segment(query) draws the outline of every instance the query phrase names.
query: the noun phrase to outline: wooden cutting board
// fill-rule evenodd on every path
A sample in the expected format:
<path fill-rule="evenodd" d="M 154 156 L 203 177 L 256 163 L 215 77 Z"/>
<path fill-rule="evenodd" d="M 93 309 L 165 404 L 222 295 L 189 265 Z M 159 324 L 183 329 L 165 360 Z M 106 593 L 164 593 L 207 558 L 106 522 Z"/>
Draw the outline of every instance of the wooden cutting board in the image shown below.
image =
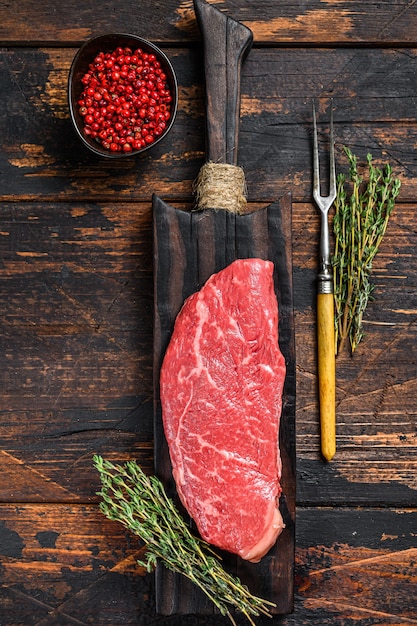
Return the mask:
<path fill-rule="evenodd" d="M 175 319 L 186 297 L 200 288 L 211 274 L 222 269 L 237 258 L 257 257 L 270 260 L 275 264 L 274 280 L 279 309 L 279 343 L 286 360 L 287 370 L 283 399 L 283 409 L 280 431 L 280 447 L 283 465 L 282 476 L 283 491 L 280 507 L 286 527 L 271 552 L 258 564 L 251 564 L 231 555 L 222 554 L 229 570 L 238 574 L 252 592 L 276 603 L 278 607 L 273 611 L 281 614 L 291 612 L 293 604 L 293 573 L 295 529 L 295 367 L 291 251 L 291 199 L 286 195 L 272 205 L 247 215 L 236 215 L 222 211 L 187 212 L 178 210 L 154 196 L 154 267 L 155 295 L 154 333 L 155 395 L 155 471 L 162 480 L 171 496 L 178 502 L 172 477 L 168 449 L 163 430 L 159 397 L 159 373 L 162 360 L 172 332 Z M 160 566 L 157 571 L 156 588 L 158 612 L 162 614 L 185 613 L 211 613 L 212 607 L 191 583 Z"/>
<path fill-rule="evenodd" d="M 275 603 L 272 613 L 285 614 L 293 611 L 293 576 L 295 532 L 295 360 L 292 285 L 291 214 L 291 199 L 289 194 L 283 194 L 281 198 L 269 206 L 253 212 L 241 215 L 222 210 L 210 209 L 188 212 L 174 208 L 155 195 L 153 201 L 154 283 L 154 341 L 155 471 L 187 520 L 189 519 L 178 498 L 172 476 L 168 448 L 163 431 L 159 393 L 159 376 L 161 364 L 172 333 L 176 317 L 186 298 L 199 289 L 212 274 L 223 269 L 237 258 L 257 257 L 274 262 L 274 280 L 279 309 L 279 342 L 287 367 L 279 442 L 282 460 L 282 492 L 280 508 L 286 526 L 275 545 L 259 564 L 249 563 L 234 555 L 221 553 L 226 569 L 235 574 L 248 586 L 251 592 Z M 161 564 L 156 571 L 156 611 L 162 615 L 180 614 L 209 614 L 215 612 L 212 603 L 186 578 L 172 573 Z M 203 34 L 215 33 L 214 40 L 210 37 L 214 53 L 227 58 L 224 65 L 229 63 L 230 43 L 238 63 L 247 44 L 245 32 L 239 31 L 239 25 L 203 0 L 194 0 Z M 223 150 L 224 162 L 237 159 L 221 140 L 228 136 L 230 144 L 236 147 L 237 129 L 223 117 L 219 118 L 215 97 L 212 92 L 208 106 L 208 152 L 212 160 L 217 150 Z M 231 111 L 238 101 L 237 79 L 239 68 L 232 72 L 227 68 L 224 91 L 232 95 L 232 106 L 227 107 L 232 121 L 237 119 L 236 111 Z M 210 70 L 214 67 L 219 68 L 219 59 L 212 59 L 213 50 L 206 48 L 206 84 Z M 222 28 L 227 42 L 222 53 Z M 215 78 L 217 85 L 221 83 L 221 72 Z M 228 128 L 221 129 L 221 124 L 228 124 Z"/>

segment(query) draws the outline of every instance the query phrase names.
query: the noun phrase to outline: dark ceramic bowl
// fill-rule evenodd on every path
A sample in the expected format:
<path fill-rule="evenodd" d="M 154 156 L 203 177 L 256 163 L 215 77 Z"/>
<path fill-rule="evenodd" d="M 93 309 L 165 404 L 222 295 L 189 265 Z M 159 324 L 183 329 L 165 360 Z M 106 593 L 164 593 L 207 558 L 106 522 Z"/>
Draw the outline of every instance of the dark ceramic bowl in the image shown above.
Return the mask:
<path fill-rule="evenodd" d="M 167 56 L 154 44 L 138 36 L 127 34 L 112 33 L 96 37 L 86 42 L 80 49 L 74 58 L 70 70 L 68 84 L 68 99 L 71 118 L 76 132 L 83 144 L 94 153 L 103 157 L 116 159 L 140 154 L 162 141 L 173 125 L 177 110 L 178 100 L 178 85 L 174 70 Z M 127 153 L 121 152 L 112 152 L 101 145 L 96 139 L 89 136 L 84 132 L 84 120 L 79 111 L 78 102 L 84 88 L 81 78 L 89 71 L 89 66 L 99 52 L 110 52 L 119 47 L 128 47 L 134 50 L 140 48 L 146 53 L 152 53 L 157 57 L 166 76 L 172 98 L 171 107 L 171 115 L 162 134 L 155 138 L 153 143 Z"/>

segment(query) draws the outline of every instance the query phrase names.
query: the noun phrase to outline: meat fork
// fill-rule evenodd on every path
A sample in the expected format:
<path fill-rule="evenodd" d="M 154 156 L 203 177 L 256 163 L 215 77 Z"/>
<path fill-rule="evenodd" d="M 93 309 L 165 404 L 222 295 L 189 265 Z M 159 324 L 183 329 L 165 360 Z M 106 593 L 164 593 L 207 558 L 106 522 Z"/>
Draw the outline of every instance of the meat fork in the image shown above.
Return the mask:
<path fill-rule="evenodd" d="M 335 381 L 336 383 L 335 366 L 334 298 L 333 293 L 333 275 L 330 256 L 330 241 L 329 236 L 328 213 L 336 197 L 336 185 L 333 126 L 333 107 L 330 113 L 329 148 L 329 194 L 325 196 L 320 195 L 320 171 L 316 116 L 313 101 L 313 128 L 314 132 L 313 155 L 313 199 L 320 210 L 321 218 L 321 223 L 317 301 L 317 339 L 318 361 L 319 402 L 320 412 L 321 448 L 324 459 L 331 461 L 336 451 Z"/>

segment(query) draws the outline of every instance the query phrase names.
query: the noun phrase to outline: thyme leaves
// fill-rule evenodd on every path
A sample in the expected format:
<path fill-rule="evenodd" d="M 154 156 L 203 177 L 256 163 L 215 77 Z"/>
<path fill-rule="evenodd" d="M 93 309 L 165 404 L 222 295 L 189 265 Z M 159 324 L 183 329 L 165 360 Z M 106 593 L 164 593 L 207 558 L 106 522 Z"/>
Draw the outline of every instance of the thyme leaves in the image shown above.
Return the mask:
<path fill-rule="evenodd" d="M 146 561 L 137 562 L 151 572 L 159 561 L 169 569 L 186 576 L 203 591 L 223 615 L 227 616 L 234 625 L 236 623 L 231 613 L 231 608 L 240 611 L 248 620 L 251 625 L 256 626 L 251 616 L 270 615 L 269 608 L 274 604 L 251 594 L 248 588 L 237 578 L 226 572 L 221 563 L 220 559 L 207 543 L 192 534 L 173 502 L 167 495 L 161 481 L 155 476 L 147 476 L 136 462 L 130 460 L 123 465 L 116 465 L 96 454 L 92 460 L 101 478 L 102 488 L 98 493 L 101 497 L 100 510 L 108 519 L 119 522 L 140 538 L 146 545 Z"/>
<path fill-rule="evenodd" d="M 349 187 L 346 176 L 342 174 L 337 175 L 337 196 L 334 204 L 335 210 L 333 221 L 333 229 L 335 240 L 334 254 L 332 258 L 334 286 L 336 349 L 339 354 L 348 340 L 352 354 L 363 339 L 363 316 L 374 288 L 370 278 L 373 262 L 386 231 L 400 188 L 400 180 L 393 177 L 391 166 L 387 163 L 382 169 L 373 165 L 371 153 L 367 155 L 368 176 L 366 181 L 359 173 L 357 158 L 348 147 L 343 147 L 349 164 Z"/>

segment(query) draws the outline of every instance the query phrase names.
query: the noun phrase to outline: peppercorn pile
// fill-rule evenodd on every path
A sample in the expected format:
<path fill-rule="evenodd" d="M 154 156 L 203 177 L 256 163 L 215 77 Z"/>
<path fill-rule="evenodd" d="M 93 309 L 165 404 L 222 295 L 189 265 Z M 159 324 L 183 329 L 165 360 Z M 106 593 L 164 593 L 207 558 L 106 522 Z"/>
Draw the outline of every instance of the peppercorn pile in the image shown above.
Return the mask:
<path fill-rule="evenodd" d="M 164 131 L 171 116 L 171 108 L 172 96 L 165 72 L 155 54 L 145 52 L 139 48 L 133 51 L 129 48 L 119 47 L 111 52 L 99 52 L 89 67 L 89 71 L 81 78 L 84 88 L 78 102 L 80 115 L 84 118 L 84 134 L 94 139 L 105 149 L 113 153 L 129 153 L 143 148 L 153 143 Z"/>

